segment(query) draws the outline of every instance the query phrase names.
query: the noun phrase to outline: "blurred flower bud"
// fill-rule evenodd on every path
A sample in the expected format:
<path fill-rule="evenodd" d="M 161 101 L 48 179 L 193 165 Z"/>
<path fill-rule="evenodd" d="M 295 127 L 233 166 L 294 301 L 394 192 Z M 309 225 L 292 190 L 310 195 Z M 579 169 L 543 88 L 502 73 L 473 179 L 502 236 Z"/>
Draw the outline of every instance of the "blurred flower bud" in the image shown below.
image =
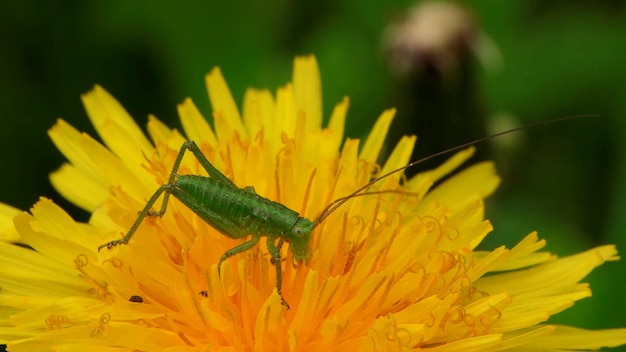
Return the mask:
<path fill-rule="evenodd" d="M 458 3 L 445 1 L 428 1 L 421 2 L 410 9 L 404 18 L 388 26 L 384 33 L 384 47 L 389 57 L 389 64 L 392 71 L 399 74 L 405 74 L 426 69 L 433 69 L 442 73 L 452 70 L 459 66 L 460 62 L 473 53 L 487 67 L 497 65 L 500 61 L 499 52 L 486 35 L 482 33 L 474 17 L 466 7 Z"/>

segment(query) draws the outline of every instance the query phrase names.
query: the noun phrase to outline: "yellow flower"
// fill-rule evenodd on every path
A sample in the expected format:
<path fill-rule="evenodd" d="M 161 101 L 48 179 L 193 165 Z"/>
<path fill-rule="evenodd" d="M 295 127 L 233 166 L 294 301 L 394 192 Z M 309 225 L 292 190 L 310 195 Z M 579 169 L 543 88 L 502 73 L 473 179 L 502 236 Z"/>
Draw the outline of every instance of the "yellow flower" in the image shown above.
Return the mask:
<path fill-rule="evenodd" d="M 216 130 L 211 129 L 189 98 L 178 107 L 186 137 L 150 116 L 147 139 L 120 104 L 98 85 L 82 99 L 104 145 L 60 120 L 50 131 L 50 137 L 69 161 L 50 177 L 53 184 L 64 196 L 93 214 L 88 224 L 77 223 L 49 199 L 42 199 L 28 212 L 14 216 L 14 229 L 4 221 L 16 210 L 0 208 L 4 239 L 17 239 L 35 250 L 0 242 L 0 341 L 11 351 L 329 351 L 333 350 L 392 351 L 424 349 L 441 351 L 594 349 L 626 343 L 626 329 L 593 331 L 543 324 L 552 315 L 572 306 L 575 301 L 590 296 L 590 289 L 579 281 L 598 265 L 618 258 L 614 246 L 603 246 L 563 259 L 539 250 L 545 245 L 533 232 L 513 248 L 482 252 L 474 250 L 492 228 L 483 217 L 483 198 L 493 192 L 499 181 L 490 162 L 468 167 L 431 190 L 432 184 L 449 174 L 473 154 L 472 148 L 460 152 L 436 169 L 423 173 L 401 185 L 399 173 L 378 183 L 368 191 L 377 193 L 353 198 L 328 217 L 312 232 L 310 264 L 293 266 L 288 245 L 282 247 L 282 263 L 271 263 L 265 241 L 223 262 L 220 278 L 216 266 L 223 253 L 246 240 L 227 238 L 173 198 L 162 218 L 147 217 L 128 244 L 97 252 L 98 245 L 124 236 L 158 186 L 167 182 L 174 159 L 185 139 L 195 140 L 210 162 L 238 186 L 253 186 L 258 194 L 283 204 L 312 220 L 331 202 L 366 184 L 373 177 L 407 164 L 415 140 L 412 136 L 401 140 L 383 167 L 375 165 L 394 111 L 383 112 L 363 146 L 356 140 L 342 140 L 348 100 L 344 99 L 334 109 L 327 128 L 322 128 L 321 82 L 314 57 L 296 58 L 293 81 L 273 95 L 267 90 L 248 90 L 241 115 L 218 68 L 206 77 Z M 191 154 L 186 156 L 178 173 L 207 175 Z M 292 309 L 280 304 L 273 265 L 283 265 L 282 292 Z"/>

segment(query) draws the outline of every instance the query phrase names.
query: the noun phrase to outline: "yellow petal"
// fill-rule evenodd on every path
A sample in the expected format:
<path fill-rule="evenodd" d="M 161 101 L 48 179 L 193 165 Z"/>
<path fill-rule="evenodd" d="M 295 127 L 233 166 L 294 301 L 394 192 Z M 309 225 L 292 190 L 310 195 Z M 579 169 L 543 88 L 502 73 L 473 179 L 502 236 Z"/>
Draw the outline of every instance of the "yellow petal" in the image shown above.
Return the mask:
<path fill-rule="evenodd" d="M 4 263 L 0 268 L 0 276 L 2 276 L 2 291 L 4 296 L 0 298 L 0 302 L 6 305 L 22 308 L 28 308 L 33 302 L 27 299 L 20 300 L 16 298 L 20 296 L 27 297 L 46 297 L 47 301 L 41 301 L 42 304 L 61 297 L 76 296 L 84 296 L 88 294 L 89 286 L 78 276 L 76 271 L 68 262 L 45 256 L 32 250 L 19 246 L 12 245 L 0 242 L 0 254 Z M 16 222 L 28 221 L 29 215 L 21 214 L 16 218 Z M 22 223 L 18 223 L 16 227 L 22 228 Z M 11 297 L 13 303 L 9 304 Z"/>
<path fill-rule="evenodd" d="M 498 292 L 503 290 L 507 290 L 512 293 L 519 294 L 537 290 L 538 291 L 547 288 L 556 288 L 574 284 L 578 282 L 583 278 L 594 268 L 607 261 L 617 260 L 615 246 L 608 245 L 595 248 L 579 254 L 544 263 L 540 265 L 527 269 L 504 273 L 494 276 L 483 277 L 475 283 L 478 288 L 487 292 Z"/>
<path fill-rule="evenodd" d="M 221 140 L 226 140 L 230 138 L 233 132 L 238 133 L 241 138 L 246 138 L 246 132 L 241 120 L 241 116 L 233 98 L 230 90 L 222 74 L 220 69 L 216 67 L 205 77 L 209 98 L 212 108 L 217 137 Z"/>
<path fill-rule="evenodd" d="M 417 138 L 414 136 L 403 136 L 388 158 L 379 174 L 384 175 L 390 172 L 406 165 L 409 161 Z M 383 183 L 398 184 L 402 176 L 403 172 L 398 172 L 398 173 L 391 175 Z M 382 185 L 374 185 L 382 189 L 387 189 Z"/>
<path fill-rule="evenodd" d="M 499 185 L 500 180 L 495 171 L 495 165 L 491 162 L 483 162 L 471 166 L 458 173 L 438 186 L 424 197 L 423 204 L 427 204 L 432 201 L 445 205 L 451 209 L 456 209 L 465 205 L 470 199 L 484 198 L 491 194 Z"/>
<path fill-rule="evenodd" d="M 528 348 L 554 349 L 563 350 L 594 350 L 606 347 L 615 347 L 626 344 L 626 329 L 614 329 L 600 330 L 594 331 L 565 326 L 556 325 L 554 333 L 540 338 L 528 341 Z"/>
<path fill-rule="evenodd" d="M 217 140 L 215 134 L 204 116 L 200 112 L 196 106 L 190 98 L 186 98 L 182 103 L 178 105 L 178 113 L 184 130 L 189 140 L 195 141 L 200 145 L 203 143 L 207 143 L 212 146 L 217 145 Z"/>
<path fill-rule="evenodd" d="M 319 131 L 322 123 L 322 101 L 321 80 L 316 58 L 313 56 L 296 57 L 294 61 L 293 77 L 292 78 L 295 96 L 298 108 L 298 115 L 304 115 L 306 122 L 306 132 L 313 132 Z"/>
<path fill-rule="evenodd" d="M 14 221 L 16 229 L 19 231 L 24 241 L 37 250 L 37 251 L 57 260 L 67 263 L 74 263 L 78 256 L 83 256 L 90 261 L 96 261 L 94 251 L 100 243 L 100 239 L 83 232 L 82 228 L 75 223 L 65 212 L 49 200 L 43 198 L 32 208 L 33 216 L 23 213 L 15 217 Z"/>
<path fill-rule="evenodd" d="M 142 153 L 148 153 L 152 150 L 152 146 L 141 130 L 119 102 L 100 86 L 96 85 L 92 91 L 81 96 L 82 100 L 89 117 L 98 133 L 104 142 L 117 156 L 121 157 L 127 167 L 134 171 L 139 171 L 142 160 Z M 129 152 L 133 150 L 137 152 Z"/>
<path fill-rule="evenodd" d="M 271 127 L 269 131 L 269 138 L 278 141 L 283 140 L 283 134 L 290 138 L 294 138 L 297 121 L 297 105 L 295 99 L 295 95 L 292 84 L 287 84 L 286 86 L 278 89 L 276 95 L 276 103 L 274 113 L 274 123 L 270 125 Z"/>
<path fill-rule="evenodd" d="M 269 90 L 247 89 L 244 96 L 243 111 L 243 115 L 244 123 L 250 136 L 256 138 L 261 132 L 264 133 L 264 137 L 271 143 L 276 142 L 276 140 L 268 137 L 274 135 L 272 131 L 276 122 L 274 119 L 274 100 Z M 278 150 L 278 144 L 273 147 Z"/>
<path fill-rule="evenodd" d="M 80 169 L 90 177 L 94 179 L 100 178 L 101 174 L 97 165 L 92 159 L 80 146 L 83 135 L 77 130 L 62 119 L 58 119 L 56 123 L 52 128 L 48 130 L 48 134 L 55 145 L 68 160 L 74 165 L 80 166 Z"/>
<path fill-rule="evenodd" d="M 50 181 L 54 187 L 63 197 L 79 207 L 91 212 L 95 211 L 102 203 L 108 195 L 108 187 L 102 183 L 102 179 L 93 178 L 91 175 L 84 172 L 73 165 L 65 163 L 61 168 L 50 174 Z"/>
<path fill-rule="evenodd" d="M 349 100 L 346 96 L 340 103 L 335 106 L 331 115 L 329 123 L 327 128 L 323 130 L 323 134 L 320 139 L 324 143 L 320 143 L 321 153 L 325 158 L 335 158 L 336 154 L 340 147 L 344 137 L 344 129 L 347 112 L 349 105 Z"/>
<path fill-rule="evenodd" d="M 161 144 L 166 146 L 173 150 L 178 150 L 186 140 L 183 136 L 179 134 L 177 130 L 171 129 L 164 124 L 154 116 L 150 114 L 147 128 L 150 135 L 152 139 L 157 145 Z"/>
<path fill-rule="evenodd" d="M 3 203 L 0 203 L 0 242 L 16 242 L 20 240 L 20 237 L 13 225 L 13 218 L 22 211 L 18 209 Z"/>
<path fill-rule="evenodd" d="M 395 109 L 390 109 L 383 112 L 377 120 L 372 130 L 368 136 L 358 157 L 372 163 L 377 162 L 378 157 L 385 140 L 390 125 L 395 115 Z"/>
<path fill-rule="evenodd" d="M 546 246 L 546 240 L 539 240 L 536 232 L 533 232 L 528 235 L 513 248 L 509 252 L 501 261 L 492 264 L 494 266 L 488 269 L 489 272 L 506 271 L 515 270 L 532 266 L 556 259 L 556 256 L 548 252 L 535 252 Z M 474 251 L 474 257 L 478 259 L 488 255 L 491 252 L 486 252 Z"/>
<path fill-rule="evenodd" d="M 427 184 L 432 184 L 450 173 L 457 168 L 474 154 L 475 150 L 474 146 L 455 153 L 455 154 L 436 169 L 422 172 L 418 174 L 409 181 L 410 188 L 416 189 L 425 182 L 423 180 L 428 180 Z"/>

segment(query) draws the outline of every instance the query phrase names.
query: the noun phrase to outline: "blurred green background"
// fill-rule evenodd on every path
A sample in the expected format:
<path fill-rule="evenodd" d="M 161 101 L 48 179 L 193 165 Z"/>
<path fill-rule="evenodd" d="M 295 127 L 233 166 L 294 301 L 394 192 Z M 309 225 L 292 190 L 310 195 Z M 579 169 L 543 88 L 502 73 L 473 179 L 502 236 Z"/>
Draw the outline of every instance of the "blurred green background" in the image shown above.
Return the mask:
<path fill-rule="evenodd" d="M 626 254 L 626 181 L 624 157 L 626 150 L 626 1 L 579 1 L 485 0 L 465 5 L 477 22 L 472 26 L 498 50 L 501 60 L 482 60 L 472 50 L 458 55 L 458 64 L 442 68 L 432 56 L 422 56 L 423 67 L 399 75 L 390 58 L 395 54 L 382 42 L 386 26 L 403 21 L 403 13 L 415 3 L 407 1 L 365 3 L 357 0 L 304 2 L 286 1 L 188 1 L 171 7 L 166 1 L 4 1 L 0 18 L 0 200 L 26 210 L 41 196 L 49 197 L 70 210 L 75 218 L 86 221 L 86 213 L 68 204 L 50 187 L 47 176 L 64 161 L 45 134 L 59 116 L 79 129 L 94 135 L 78 96 L 99 83 L 112 93 L 143 127 L 151 112 L 171 126 L 180 127 L 175 106 L 190 95 L 206 116 L 211 116 L 203 76 L 219 64 L 239 103 L 247 86 L 276 88 L 290 79 L 293 55 L 315 53 L 322 72 L 325 117 L 343 96 L 351 97 L 347 135 L 361 138 L 382 110 L 394 105 L 400 109 L 392 138 L 417 126 L 419 136 L 417 158 L 498 130 L 522 124 L 576 114 L 598 113 L 601 119 L 581 119 L 528 130 L 479 145 L 480 158 L 496 158 L 504 182 L 496 195 L 489 200 L 486 213 L 496 227 L 484 247 L 510 246 L 534 229 L 547 240 L 549 250 L 565 256 L 600 244 L 615 243 Z M 602 265 L 586 281 L 591 282 L 595 298 L 580 301 L 575 308 L 558 315 L 554 320 L 592 329 L 626 326 L 626 261 Z"/>

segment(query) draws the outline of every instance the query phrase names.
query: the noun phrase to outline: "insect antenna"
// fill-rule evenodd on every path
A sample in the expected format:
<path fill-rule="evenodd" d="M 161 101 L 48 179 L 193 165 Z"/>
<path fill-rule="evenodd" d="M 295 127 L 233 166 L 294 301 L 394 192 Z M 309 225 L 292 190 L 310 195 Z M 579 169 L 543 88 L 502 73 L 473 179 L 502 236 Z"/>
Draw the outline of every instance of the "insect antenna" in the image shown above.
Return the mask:
<path fill-rule="evenodd" d="M 375 194 L 391 192 L 396 193 L 402 193 L 402 191 L 388 191 L 370 192 L 360 193 L 379 181 L 399 172 L 419 164 L 443 155 L 504 135 L 515 132 L 543 125 L 563 122 L 569 120 L 581 118 L 598 118 L 599 114 L 579 114 L 555 119 L 540 121 L 503 131 L 473 140 L 435 153 L 425 157 L 421 158 L 373 179 L 373 180 L 346 196 L 336 199 L 327 205 L 313 222 L 313 227 L 317 226 L 327 217 L 349 200 L 355 197 L 370 194 Z"/>

